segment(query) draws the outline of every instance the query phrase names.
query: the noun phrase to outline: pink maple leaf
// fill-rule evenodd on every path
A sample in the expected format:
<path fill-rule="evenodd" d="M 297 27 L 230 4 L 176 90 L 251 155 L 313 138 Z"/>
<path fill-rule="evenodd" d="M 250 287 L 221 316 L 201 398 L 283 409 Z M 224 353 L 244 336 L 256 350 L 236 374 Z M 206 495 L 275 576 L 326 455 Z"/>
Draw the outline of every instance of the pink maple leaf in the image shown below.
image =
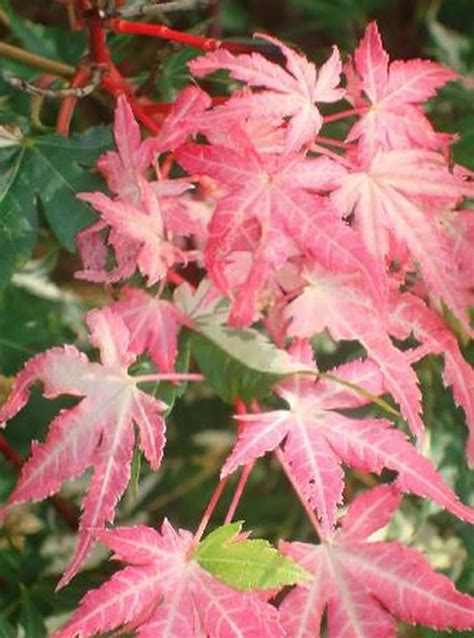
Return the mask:
<path fill-rule="evenodd" d="M 368 26 L 365 34 L 354 54 L 354 61 L 345 67 L 348 80 L 347 97 L 355 102 L 357 107 L 367 106 L 368 110 L 352 128 L 348 136 L 348 141 L 360 139 L 361 156 L 369 160 L 373 157 L 377 150 L 385 150 L 416 147 L 436 149 L 449 141 L 449 137 L 436 133 L 419 105 L 434 95 L 437 89 L 458 76 L 454 72 L 434 62 L 423 60 L 396 61 L 389 64 L 389 57 L 384 49 L 376 23 L 372 22 Z"/>
<path fill-rule="evenodd" d="M 86 638 L 97 633 L 122 628 L 134 628 L 139 638 L 207 637 L 212 638 L 283 638 L 284 633 L 279 623 L 277 610 L 252 592 L 236 591 L 210 575 L 192 558 L 193 536 L 186 530 L 175 530 L 166 519 L 159 532 L 144 526 L 97 532 L 97 538 L 114 551 L 114 558 L 129 564 L 98 589 L 90 592 L 84 597 L 78 609 L 64 627 L 55 633 L 53 638 Z"/>
<path fill-rule="evenodd" d="M 399 404 L 403 415 L 414 434 L 420 438 L 424 429 L 420 415 L 421 411 L 421 393 L 418 387 L 418 379 L 410 364 L 410 359 L 393 345 L 388 335 L 388 327 L 384 297 L 374 292 L 373 285 L 368 277 L 364 277 L 362 267 L 355 268 L 353 262 L 349 260 L 344 270 L 343 251 L 334 250 L 332 254 L 328 253 L 323 267 L 317 263 L 307 260 L 307 266 L 302 275 L 307 284 L 300 293 L 285 309 L 285 316 L 290 322 L 287 331 L 288 335 L 303 338 L 310 338 L 327 328 L 333 340 L 358 340 L 365 348 L 368 356 L 379 368 L 383 378 L 385 388 Z M 352 251 L 352 257 L 357 260 L 364 252 Z M 356 246 L 357 242 L 353 239 L 351 245 L 346 241 L 346 247 Z M 350 237 L 350 229 L 346 228 L 344 233 Z"/>
<path fill-rule="evenodd" d="M 410 352 L 411 361 L 417 361 L 427 354 L 433 354 L 442 355 L 444 359 L 444 369 L 442 375 L 445 385 L 452 388 L 453 396 L 456 403 L 463 408 L 469 433 L 466 449 L 467 458 L 470 465 L 474 467 L 474 370 L 464 358 L 455 337 L 441 317 L 420 299 L 411 294 L 406 293 L 397 297 L 389 314 L 392 334 L 401 339 L 406 339 L 412 334 L 422 345 Z"/>
<path fill-rule="evenodd" d="M 149 286 L 154 284 L 165 276 L 169 268 L 177 262 L 185 262 L 187 258 L 184 252 L 168 240 L 160 200 L 154 187 L 141 177 L 137 182 L 140 193 L 139 202 L 134 204 L 119 200 L 114 200 L 101 193 L 82 193 L 79 198 L 91 204 L 101 214 L 101 222 L 86 230 L 80 235 L 79 248 L 84 251 L 86 270 L 75 275 L 95 281 L 112 281 L 130 276 L 137 266 L 142 274 L 147 278 Z M 106 271 L 106 263 L 107 251 L 105 245 L 96 239 L 99 244 L 92 252 L 88 246 L 90 235 L 109 227 L 108 242 L 114 249 L 117 266 L 110 273 Z M 90 266 L 95 270 L 89 271 Z"/>
<path fill-rule="evenodd" d="M 135 437 L 133 424 L 138 427 L 140 446 L 153 469 L 158 469 L 162 459 L 165 426 L 162 414 L 167 405 L 138 389 L 136 379 L 128 375 L 127 368 L 135 359 L 128 351 L 129 333 L 122 320 L 109 309 L 89 311 L 86 318 L 92 343 L 100 350 L 102 363 L 90 362 L 85 355 L 72 346 L 51 349 L 29 360 L 17 377 L 8 399 L 0 409 L 0 423 L 11 419 L 28 401 L 30 388 L 37 380 L 43 384 L 43 393 L 49 399 L 65 394 L 84 398 L 75 406 L 62 412 L 52 421 L 45 443 L 32 443 L 31 456 L 22 468 L 20 477 L 4 509 L 19 503 L 41 500 L 57 492 L 65 481 L 78 477 L 91 465 L 94 469 L 89 491 L 84 500 L 78 544 L 75 555 L 60 584 L 65 585 L 75 574 L 88 554 L 93 539 L 91 531 L 113 520 L 116 504 L 128 484 Z"/>
<path fill-rule="evenodd" d="M 211 106 L 212 101 L 208 94 L 195 86 L 188 86 L 179 93 L 169 113 L 161 125 L 156 142 L 160 152 L 173 151 L 181 144 L 185 141 L 188 136 L 196 131 L 196 118 L 200 116 L 205 110 Z"/>
<path fill-rule="evenodd" d="M 157 153 L 157 141 L 153 138 L 148 138 L 142 142 L 139 128 L 127 99 L 124 95 L 120 95 L 117 100 L 114 124 L 114 135 L 118 151 L 111 151 L 104 154 L 98 161 L 98 167 L 107 181 L 110 190 L 122 200 L 132 204 L 139 203 L 141 196 L 139 185 L 139 179 L 143 177 L 145 171 L 152 163 Z"/>
<path fill-rule="evenodd" d="M 130 334 L 129 350 L 137 356 L 147 352 L 156 368 L 162 372 L 167 373 L 173 372 L 178 352 L 178 335 L 182 325 L 191 325 L 189 320 L 174 304 L 135 288 L 124 288 L 120 300 L 111 306 L 115 314 L 121 317 L 128 329 Z"/>
<path fill-rule="evenodd" d="M 433 500 L 461 518 L 474 523 L 474 510 L 460 503 L 457 497 L 443 481 L 430 461 L 421 455 L 402 432 L 391 427 L 391 423 L 383 419 L 366 418 L 361 420 L 335 411 L 356 407 L 367 401 L 353 390 L 334 388 L 334 384 L 324 380 L 316 381 L 297 375 L 276 387 L 276 393 L 288 403 L 290 409 L 282 409 L 258 414 L 238 416 L 242 424 L 233 450 L 223 466 L 222 476 L 227 476 L 241 465 L 245 465 L 282 444 L 283 454 L 303 495 L 317 511 L 327 538 L 331 534 L 336 518 L 337 505 L 341 502 L 344 479 L 341 462 L 361 470 L 379 473 L 384 467 L 398 472 L 397 485 L 402 491 L 414 493 Z M 365 389 L 371 394 L 380 394 L 383 390 L 383 379 L 376 365 L 369 361 L 355 361 L 330 372 L 340 378 Z M 308 344 L 304 361 L 307 365 L 310 349 Z"/>
<path fill-rule="evenodd" d="M 360 234 L 368 250 L 374 257 L 381 271 L 385 272 L 392 256 L 393 244 L 408 253 L 411 270 L 418 268 L 428 289 L 439 299 L 443 300 L 456 315 L 468 333 L 472 333 L 466 314 L 468 306 L 472 303 L 471 282 L 461 272 L 452 258 L 452 238 L 439 221 L 438 214 L 458 203 L 463 197 L 474 193 L 472 186 L 450 172 L 443 158 L 435 152 L 415 149 L 405 149 L 376 154 L 369 168 L 340 177 L 340 187 L 330 195 L 334 203 L 344 216 L 354 215 L 354 226 Z"/>
<path fill-rule="evenodd" d="M 276 39 L 265 35 L 256 35 L 271 42 L 280 48 L 286 60 L 286 69 L 269 61 L 258 53 L 235 55 L 223 49 L 208 54 L 189 63 L 189 67 L 194 75 L 200 77 L 221 69 L 227 69 L 233 78 L 244 82 L 255 89 L 250 93 L 242 93 L 232 97 L 222 106 L 214 109 L 210 117 L 214 121 L 238 115 L 242 118 L 259 117 L 265 112 L 266 117 L 290 118 L 286 141 L 286 152 L 299 150 L 303 146 L 310 144 L 319 131 L 323 123 L 323 119 L 316 105 L 317 102 L 336 102 L 344 96 L 344 90 L 338 87 L 340 81 L 341 67 L 340 54 L 335 46 L 328 61 L 317 71 L 315 65 Z"/>
<path fill-rule="evenodd" d="M 381 485 L 365 493 L 354 501 L 342 521 L 341 527 L 328 542 L 317 545 L 281 542 L 280 549 L 314 575 L 314 581 L 297 585 L 284 600 L 280 607 L 281 622 L 289 637 L 312 638 L 320 635 L 322 616 L 327 609 L 328 638 L 339 638 L 343 636 L 363 636 L 367 638 L 395 638 L 397 634 L 396 619 L 413 624 L 418 623 L 438 629 L 472 629 L 474 625 L 474 598 L 458 592 L 446 576 L 436 573 L 422 554 L 397 542 L 368 542 L 369 535 L 387 524 L 399 504 L 400 496 L 393 486 Z"/>
<path fill-rule="evenodd" d="M 326 158 L 306 158 L 300 154 L 279 155 L 257 152 L 243 130 L 236 126 L 228 135 L 229 142 L 233 142 L 233 149 L 225 146 L 185 144 L 176 153 L 177 160 L 189 172 L 210 177 L 218 183 L 222 190 L 209 226 L 209 236 L 205 250 L 206 263 L 210 276 L 224 293 L 234 296 L 226 274 L 226 269 L 232 261 L 239 264 L 240 276 L 239 289 L 234 301 L 231 321 L 233 325 L 241 327 L 250 323 L 255 319 L 258 296 L 271 272 L 279 269 L 290 257 L 302 250 L 327 251 L 327 246 L 334 244 L 342 231 L 336 233 L 337 220 L 334 214 L 326 214 L 324 221 L 317 216 L 326 212 L 328 201 L 317 195 L 310 195 L 311 191 L 323 191 L 331 187 L 343 172 L 338 164 Z M 248 259 L 242 260 L 242 254 L 248 255 Z M 317 225 L 318 232 L 310 232 Z"/>

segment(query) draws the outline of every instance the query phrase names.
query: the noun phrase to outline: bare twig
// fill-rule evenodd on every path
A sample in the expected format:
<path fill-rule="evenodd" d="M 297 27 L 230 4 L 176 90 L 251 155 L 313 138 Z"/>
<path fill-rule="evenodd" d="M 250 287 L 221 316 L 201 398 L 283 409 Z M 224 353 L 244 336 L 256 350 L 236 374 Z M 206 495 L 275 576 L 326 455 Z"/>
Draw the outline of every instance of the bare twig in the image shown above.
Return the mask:
<path fill-rule="evenodd" d="M 0 41 L 0 57 L 3 56 L 24 63 L 25 65 L 40 69 L 48 73 L 68 78 L 73 76 L 75 72 L 75 68 L 58 61 L 49 59 L 49 58 L 31 53 L 21 48 Z"/>
<path fill-rule="evenodd" d="M 68 97 L 74 97 L 80 99 L 85 98 L 99 87 L 103 70 L 99 67 L 95 67 L 92 73 L 90 82 L 86 85 L 78 87 L 69 87 L 57 89 L 45 88 L 36 85 L 16 76 L 3 72 L 1 74 L 2 79 L 10 85 L 19 90 L 28 93 L 32 95 L 37 96 L 55 99 L 62 99 Z"/>
<path fill-rule="evenodd" d="M 141 17 L 157 15 L 176 12 L 205 8 L 210 4 L 210 0 L 175 0 L 167 2 L 162 2 L 159 0 L 151 0 L 142 4 L 133 6 L 119 10 L 117 14 L 123 17 Z"/>

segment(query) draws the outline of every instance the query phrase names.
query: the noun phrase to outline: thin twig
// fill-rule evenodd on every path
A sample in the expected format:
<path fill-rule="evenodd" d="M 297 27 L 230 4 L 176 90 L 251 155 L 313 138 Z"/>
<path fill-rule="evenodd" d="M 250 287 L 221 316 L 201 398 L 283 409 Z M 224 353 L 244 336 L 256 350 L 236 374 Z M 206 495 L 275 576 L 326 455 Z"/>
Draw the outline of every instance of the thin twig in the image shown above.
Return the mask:
<path fill-rule="evenodd" d="M 57 89 L 45 88 L 36 85 L 22 78 L 10 74 L 6 72 L 1 72 L 2 79 L 11 86 L 19 90 L 30 94 L 36 96 L 54 99 L 63 99 L 69 97 L 73 97 L 78 99 L 82 99 L 88 96 L 92 93 L 100 86 L 102 70 L 97 66 L 93 71 L 89 83 L 85 85 L 76 87 L 71 86 Z"/>
<path fill-rule="evenodd" d="M 28 66 L 40 69 L 48 73 L 68 78 L 73 77 L 75 73 L 74 67 L 64 64 L 61 62 L 42 56 L 28 52 L 21 48 L 6 43 L 0 42 L 0 57 L 3 56 L 20 62 Z"/>
<path fill-rule="evenodd" d="M 198 9 L 204 9 L 210 4 L 210 0 L 179 0 L 167 2 L 162 2 L 159 0 L 151 0 L 140 5 L 131 7 L 116 11 L 116 15 L 127 18 L 134 17 L 149 17 L 155 15 Z"/>

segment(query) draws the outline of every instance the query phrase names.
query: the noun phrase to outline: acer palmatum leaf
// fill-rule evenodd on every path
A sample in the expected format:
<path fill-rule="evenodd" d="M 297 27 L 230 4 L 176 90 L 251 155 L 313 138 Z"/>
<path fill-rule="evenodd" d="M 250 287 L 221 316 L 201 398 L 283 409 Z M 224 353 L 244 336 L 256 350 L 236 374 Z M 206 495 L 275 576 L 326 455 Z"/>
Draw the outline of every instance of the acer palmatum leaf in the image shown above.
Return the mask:
<path fill-rule="evenodd" d="M 395 638 L 397 634 L 396 619 L 413 624 L 422 624 L 438 629 L 472 629 L 474 625 L 474 598 L 458 592 L 446 576 L 436 573 L 422 554 L 397 542 L 370 542 L 366 539 L 373 532 L 387 524 L 400 502 L 395 487 L 381 485 L 363 494 L 351 504 L 341 527 L 330 540 L 319 545 L 281 542 L 279 548 L 315 576 L 313 582 L 297 585 L 284 600 L 280 607 L 280 617 L 287 634 L 293 638 L 313 638 L 319 636 L 322 616 L 327 609 L 328 620 L 328 638 L 334 638 L 362 636 L 366 638 Z"/>
<path fill-rule="evenodd" d="M 0 409 L 0 423 L 10 419 L 28 402 L 30 387 L 37 381 L 42 382 L 44 397 L 53 398 L 65 394 L 83 398 L 75 407 L 61 411 L 52 422 L 45 443 L 33 442 L 31 456 L 22 468 L 20 477 L 4 509 L 18 503 L 41 500 L 57 492 L 65 481 L 78 477 L 91 465 L 94 469 L 89 491 L 84 501 L 78 545 L 76 553 L 61 582 L 63 586 L 73 577 L 86 557 L 92 543 L 91 530 L 103 527 L 105 523 L 113 520 L 116 504 L 128 484 L 135 437 L 134 424 L 138 425 L 140 446 L 153 469 L 159 468 L 163 452 L 165 427 L 162 415 L 166 405 L 138 389 L 137 383 L 126 371 L 135 358 L 128 351 L 129 333 L 122 320 L 109 309 L 90 311 L 86 318 L 92 342 L 100 351 L 102 364 L 91 362 L 73 346 L 52 349 L 29 360 L 17 377 L 7 401 Z"/>
<path fill-rule="evenodd" d="M 98 589 L 90 592 L 84 597 L 78 609 L 65 626 L 54 634 L 54 638 L 86 638 L 100 632 L 121 628 L 134 628 L 139 638 L 204 638 L 283 638 L 285 634 L 280 625 L 276 608 L 265 602 L 263 597 L 250 592 L 237 591 L 225 585 L 203 569 L 192 557 L 193 535 L 184 530 L 176 531 L 166 519 L 159 532 L 144 526 L 97 532 L 97 537 L 114 551 L 114 558 L 129 564 Z"/>
<path fill-rule="evenodd" d="M 209 95 L 197 87 L 192 85 L 185 88 L 180 92 L 175 100 L 169 113 L 162 123 L 157 138 L 157 146 L 160 152 L 173 151 L 186 140 L 187 137 L 197 129 L 196 120 L 205 110 L 211 106 L 212 101 Z"/>
<path fill-rule="evenodd" d="M 239 94 L 230 98 L 225 105 L 214 110 L 213 120 L 216 121 L 216 111 L 224 119 L 237 115 L 241 118 L 258 117 L 263 113 L 268 117 L 290 118 L 286 141 L 286 152 L 297 151 L 303 146 L 310 144 L 321 128 L 324 120 L 315 103 L 336 102 L 344 96 L 344 89 L 338 88 L 342 67 L 339 52 L 335 46 L 331 56 L 317 72 L 315 65 L 276 39 L 265 35 L 258 35 L 279 47 L 286 59 L 286 69 L 266 59 L 258 53 L 234 55 L 223 49 L 208 54 L 189 63 L 192 74 L 200 77 L 221 69 L 228 70 L 232 77 L 245 83 L 254 89 L 253 93 Z"/>
<path fill-rule="evenodd" d="M 106 223 L 99 221 L 80 232 L 76 238 L 76 243 L 83 265 L 83 270 L 75 272 L 75 277 L 98 283 L 110 284 L 127 279 L 132 276 L 136 269 L 137 264 L 136 259 L 139 246 L 113 230 L 109 231 Z M 112 247 L 115 258 L 115 265 L 109 268 L 108 247 Z"/>
<path fill-rule="evenodd" d="M 474 368 L 464 359 L 457 342 L 456 338 L 440 315 L 430 308 L 419 298 L 409 293 L 397 296 L 390 313 L 391 332 L 400 339 L 406 339 L 412 334 L 422 345 L 410 352 L 411 361 L 417 361 L 427 354 L 444 355 L 444 367 L 442 375 L 444 384 L 451 387 L 454 399 L 458 406 L 463 408 L 469 433 L 466 449 L 467 461 L 474 468 Z"/>
<path fill-rule="evenodd" d="M 344 224 L 339 224 L 332 210 L 323 219 L 317 216 L 325 213 L 328 203 L 322 196 L 310 195 L 310 191 L 323 192 L 334 185 L 343 172 L 337 163 L 327 158 L 307 158 L 298 153 L 279 155 L 258 153 L 244 131 L 236 125 L 227 138 L 234 141 L 234 148 L 224 146 L 185 144 L 176 151 L 177 161 L 190 173 L 211 177 L 221 186 L 222 192 L 209 225 L 209 235 L 205 250 L 206 265 L 213 282 L 225 293 L 235 297 L 230 322 L 235 327 L 244 327 L 256 319 L 258 297 L 269 277 L 300 251 L 328 252 L 334 246 L 340 246 L 346 260 L 350 249 L 337 241 L 343 232 Z M 356 257 L 351 255 L 352 262 L 363 263 L 363 253 Z M 249 260 L 242 261 L 242 253 L 248 255 Z M 233 285 L 231 279 L 238 283 Z"/>
<path fill-rule="evenodd" d="M 367 169 L 347 174 L 339 179 L 339 188 L 332 193 L 331 197 L 335 205 L 344 216 L 353 215 L 355 227 L 362 237 L 367 249 L 375 259 L 381 271 L 385 272 L 390 262 L 390 242 L 393 241 L 408 252 L 411 269 L 418 268 L 428 289 L 454 312 L 468 334 L 472 334 L 466 314 L 468 306 L 473 303 L 473 296 L 469 289 L 473 282 L 464 276 L 453 259 L 452 240 L 448 230 L 440 224 L 437 214 L 453 206 L 465 196 L 474 194 L 473 186 L 463 181 L 449 170 L 447 163 L 440 155 L 431 151 L 407 149 L 379 153 Z"/>
<path fill-rule="evenodd" d="M 168 269 L 178 262 L 187 262 L 186 254 L 173 244 L 167 240 L 160 200 L 151 184 L 142 178 L 137 182 L 140 193 L 139 202 L 135 204 L 128 203 L 119 199 L 114 200 L 101 193 L 82 193 L 79 198 L 89 203 L 100 213 L 102 221 L 111 229 L 112 237 L 111 245 L 115 248 L 116 261 L 120 264 L 121 253 L 116 249 L 124 247 L 133 254 L 132 260 L 151 286 L 165 276 Z M 85 279 L 88 274 L 85 270 L 81 274 Z M 102 265 L 105 269 L 105 259 L 102 259 Z M 104 250 L 102 256 L 106 254 Z"/>
<path fill-rule="evenodd" d="M 434 95 L 437 89 L 457 77 L 456 73 L 432 61 L 422 60 L 396 61 L 389 64 L 389 57 L 384 49 L 376 23 L 372 22 L 368 26 L 365 34 L 354 54 L 354 61 L 349 63 L 345 70 L 348 81 L 347 96 L 359 107 L 366 106 L 368 110 L 352 128 L 347 139 L 351 141 L 360 139 L 360 156 L 369 161 L 379 149 L 386 150 L 400 148 L 437 148 L 448 144 L 451 137 L 436 133 L 419 105 Z"/>
<path fill-rule="evenodd" d="M 322 383 L 301 375 L 297 375 L 275 387 L 277 394 L 289 404 L 289 409 L 239 416 L 240 426 L 236 445 L 222 468 L 222 476 L 227 476 L 240 466 L 245 465 L 282 444 L 283 454 L 302 495 L 316 510 L 326 537 L 330 536 L 336 521 L 337 506 L 342 500 L 344 481 L 342 463 L 361 470 L 380 473 L 384 467 L 398 472 L 396 484 L 400 490 L 431 499 L 464 520 L 474 523 L 474 510 L 462 504 L 436 471 L 430 460 L 421 455 L 401 431 L 394 429 L 387 420 L 370 418 L 360 419 L 335 412 L 364 404 L 364 398 L 354 390 L 348 388 L 334 390 L 328 380 Z M 332 374 L 361 388 L 366 381 L 368 393 L 379 394 L 383 391 L 384 379 L 377 367 L 370 361 L 359 361 L 336 368 Z"/>
<path fill-rule="evenodd" d="M 399 404 L 403 416 L 416 436 L 421 438 L 424 428 L 421 418 L 421 393 L 418 387 L 418 380 L 407 356 L 393 345 L 389 337 L 384 296 L 374 292 L 374 280 L 362 275 L 370 262 L 367 258 L 363 259 L 364 251 L 352 252 L 350 248 L 358 246 L 355 236 L 337 251 L 337 245 L 324 253 L 318 251 L 319 262 L 323 261 L 325 268 L 308 260 L 303 276 L 307 283 L 300 294 L 285 308 L 285 317 L 289 320 L 288 335 L 303 338 L 310 338 L 327 328 L 333 340 L 358 340 L 365 348 L 369 358 L 378 365 L 383 377 L 385 388 Z M 356 234 L 349 228 L 341 227 L 341 231 L 328 240 L 328 246 L 339 236 L 348 238 Z M 354 266 L 358 260 L 361 265 L 358 269 Z M 315 236 L 319 234 L 319 229 L 315 229 Z M 350 259 L 344 256 L 349 253 Z"/>
<path fill-rule="evenodd" d="M 160 371 L 166 373 L 173 373 L 178 351 L 178 334 L 183 325 L 191 326 L 191 322 L 173 303 L 159 298 L 139 289 L 128 287 L 123 290 L 119 301 L 115 302 L 111 307 L 114 313 L 121 317 L 129 331 L 130 337 L 129 350 L 137 356 L 147 352 L 155 366 Z"/>
<path fill-rule="evenodd" d="M 117 100 L 114 123 L 114 136 L 118 151 L 110 151 L 104 154 L 98 161 L 98 167 L 104 176 L 111 191 L 123 201 L 133 204 L 139 204 L 141 197 L 139 180 L 144 174 L 146 170 L 153 162 L 157 154 L 157 141 L 153 138 L 147 138 L 142 142 L 139 128 L 127 99 L 124 95 L 120 95 Z"/>

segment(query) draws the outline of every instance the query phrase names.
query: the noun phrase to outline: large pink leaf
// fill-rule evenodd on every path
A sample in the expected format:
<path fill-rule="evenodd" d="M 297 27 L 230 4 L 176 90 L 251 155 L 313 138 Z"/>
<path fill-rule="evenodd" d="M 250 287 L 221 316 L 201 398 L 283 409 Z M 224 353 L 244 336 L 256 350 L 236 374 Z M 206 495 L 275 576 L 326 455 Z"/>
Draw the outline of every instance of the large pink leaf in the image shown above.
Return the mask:
<path fill-rule="evenodd" d="M 448 578 L 435 572 L 421 554 L 397 542 L 367 542 L 368 535 L 387 524 L 400 501 L 391 486 L 379 486 L 355 500 L 349 509 L 341 529 L 336 532 L 330 542 L 317 546 L 300 543 L 280 543 L 281 550 L 314 574 L 314 581 L 296 586 L 284 600 L 280 608 L 281 621 L 288 634 L 295 638 L 308 638 L 319 635 L 322 615 L 327 608 L 329 638 L 360 636 L 367 638 L 393 638 L 397 635 L 395 619 L 427 625 L 439 629 L 472 629 L 474 625 L 474 598 L 458 592 Z M 324 577 L 324 588 L 320 585 Z"/>
<path fill-rule="evenodd" d="M 420 359 L 427 353 L 443 355 L 444 361 L 443 379 L 446 386 L 451 386 L 454 398 L 457 404 L 463 408 L 469 432 L 469 436 L 466 448 L 468 462 L 474 467 L 474 369 L 464 358 L 454 335 L 440 316 L 432 310 L 420 299 L 411 294 L 406 293 L 396 298 L 390 317 L 392 334 L 404 339 L 413 334 L 422 345 L 413 351 L 411 357 L 413 361 Z"/>
<path fill-rule="evenodd" d="M 474 511 L 461 503 L 436 471 L 431 462 L 420 454 L 403 433 L 395 429 L 384 419 L 358 419 L 335 412 L 355 405 L 348 390 L 339 395 L 340 403 L 336 404 L 334 395 L 328 392 L 327 384 L 305 381 L 302 385 L 295 380 L 286 381 L 276 388 L 277 393 L 289 403 L 289 409 L 241 416 L 237 442 L 222 470 L 222 476 L 227 476 L 240 466 L 245 465 L 282 445 L 283 454 L 302 495 L 317 512 L 326 536 L 330 535 L 335 523 L 337 504 L 341 502 L 344 479 L 341 463 L 366 471 L 380 473 L 384 467 L 398 472 L 397 488 L 429 498 L 461 518 L 474 522 Z M 373 375 L 373 365 L 367 361 L 368 372 L 364 375 L 364 365 L 360 361 L 356 367 L 342 369 L 339 376 L 337 368 L 333 373 L 343 379 L 346 372 L 353 383 L 360 386 L 356 371 L 361 375 L 360 381 Z"/>
<path fill-rule="evenodd" d="M 361 156 L 370 161 L 377 150 L 384 149 L 419 147 L 436 148 L 445 143 L 445 137 L 436 133 L 418 105 L 435 94 L 436 90 L 449 81 L 456 78 L 456 74 L 448 69 L 434 62 L 422 60 L 396 61 L 389 65 L 388 55 L 384 49 L 376 23 L 372 22 L 368 26 L 364 36 L 355 52 L 353 66 L 351 62 L 346 69 L 348 81 L 348 97 L 353 100 L 358 107 L 366 106 L 368 110 L 354 126 L 348 136 L 348 140 L 360 139 Z"/>
<path fill-rule="evenodd" d="M 132 564 L 116 574 L 98 590 L 89 592 L 84 598 L 77 610 L 63 628 L 54 634 L 54 638 L 86 638 L 99 632 L 133 626 L 140 638 L 206 637 L 211 638 L 283 638 L 284 634 L 279 622 L 277 610 L 253 593 L 234 590 L 220 582 L 199 566 L 192 558 L 192 534 L 183 530 L 176 530 L 165 520 L 160 533 L 143 526 L 128 529 L 122 528 L 96 534 L 99 538 L 115 552 L 115 558 Z"/>
<path fill-rule="evenodd" d="M 286 146 L 287 151 L 299 150 L 302 145 L 309 145 L 322 126 L 322 117 L 316 105 L 319 102 L 336 102 L 344 96 L 344 90 L 338 87 L 342 68 L 338 50 L 335 46 L 331 57 L 319 70 L 303 56 L 296 53 L 277 39 L 259 35 L 280 48 L 286 60 L 286 70 L 267 60 L 258 53 L 240 55 L 236 56 L 222 49 L 192 61 L 189 65 L 193 74 L 200 77 L 221 69 L 228 70 L 233 77 L 254 88 L 254 92 L 237 94 L 224 105 L 214 110 L 214 122 L 216 112 L 224 119 L 237 115 L 241 118 L 258 117 L 264 112 L 266 117 L 291 118 L 288 127 Z"/>
<path fill-rule="evenodd" d="M 92 342 L 101 352 L 102 364 L 89 362 L 87 358 L 73 347 L 54 348 L 30 360 L 19 374 L 9 397 L 0 410 L 0 421 L 5 421 L 13 417 L 25 404 L 28 399 L 30 386 L 37 381 L 42 382 L 44 395 L 50 399 L 65 394 L 83 397 L 80 403 L 71 409 L 63 410 L 52 422 L 45 443 L 33 443 L 31 457 L 23 466 L 19 480 L 5 507 L 32 500 L 41 500 L 58 491 L 64 481 L 80 476 L 87 467 L 94 466 L 94 471 L 89 492 L 84 501 L 78 546 L 76 554 L 61 583 L 65 584 L 73 577 L 85 558 L 92 542 L 91 530 L 103 527 L 105 523 L 113 520 L 116 503 L 123 493 L 128 482 L 134 443 L 133 422 L 139 426 L 141 445 L 149 461 L 155 469 L 159 466 L 164 445 L 164 423 L 161 415 L 166 407 L 163 403 L 142 392 L 126 370 L 135 358 L 128 352 L 129 334 L 122 320 L 109 309 L 88 312 L 87 319 Z"/>
<path fill-rule="evenodd" d="M 223 188 L 209 227 L 209 237 L 205 251 L 206 264 L 211 277 L 223 292 L 235 297 L 230 321 L 237 326 L 247 325 L 255 319 L 258 295 L 272 273 L 282 267 L 288 259 L 300 250 L 316 250 L 325 244 L 321 251 L 327 251 L 326 236 L 331 235 L 331 245 L 340 245 L 338 240 L 340 235 L 334 227 L 343 227 L 334 216 L 327 215 L 320 225 L 321 230 L 319 234 L 310 231 L 318 222 L 318 214 L 323 214 L 328 203 L 321 197 L 309 195 L 309 191 L 326 191 L 343 172 L 337 164 L 325 158 L 305 159 L 301 154 L 279 155 L 258 153 L 243 130 L 236 126 L 233 134 L 234 148 L 215 145 L 185 144 L 175 153 L 179 163 L 191 173 L 211 177 Z M 236 256 L 240 257 L 241 270 L 237 279 L 238 293 L 229 278 L 229 268 Z M 242 261 L 242 254 L 248 255 L 248 260 Z M 362 255 L 357 263 L 364 262 Z M 233 280 L 237 276 L 233 268 Z"/>
<path fill-rule="evenodd" d="M 341 258 L 337 266 L 337 251 L 333 250 L 334 254 L 326 262 L 332 271 L 321 268 L 317 263 L 310 267 L 303 273 L 307 283 L 301 294 L 288 305 L 284 314 L 291 322 L 288 329 L 288 335 L 306 338 L 310 338 L 327 328 L 334 340 L 358 340 L 365 348 L 369 357 L 378 367 L 381 372 L 385 388 L 399 404 L 403 415 L 413 432 L 419 437 L 423 431 L 423 423 L 420 417 L 421 407 L 421 396 L 416 375 L 412 369 L 408 357 L 394 347 L 387 334 L 388 330 L 385 311 L 380 295 L 373 294 L 373 283 L 363 273 L 362 268 L 354 270 L 350 260 L 348 272 L 340 272 L 344 263 L 344 252 L 340 252 Z M 353 261 L 361 256 L 354 255 Z M 320 259 L 326 257 L 320 254 Z"/>
<path fill-rule="evenodd" d="M 173 372 L 178 350 L 178 335 L 182 324 L 189 324 L 189 320 L 170 302 L 161 299 L 138 289 L 129 287 L 125 288 L 119 301 L 113 304 L 112 308 L 114 312 L 122 318 L 130 333 L 130 351 L 137 355 L 147 352 L 157 369 L 163 372 Z"/>
<path fill-rule="evenodd" d="M 409 254 L 408 269 L 419 268 L 426 285 L 435 296 L 444 301 L 460 320 L 469 334 L 470 328 L 466 314 L 467 308 L 472 301 L 472 295 L 469 291 L 471 281 L 463 277 L 452 257 L 452 241 L 448 232 L 439 222 L 436 213 L 454 205 L 465 195 L 472 195 L 472 187 L 450 171 L 446 163 L 440 155 L 430 151 L 409 149 L 381 153 L 376 156 L 368 169 L 343 176 L 340 180 L 340 188 L 333 192 L 332 198 L 336 206 L 344 216 L 354 215 L 354 226 L 359 232 L 368 250 L 374 257 L 381 271 L 385 272 L 391 261 L 391 242 Z"/>
<path fill-rule="evenodd" d="M 98 160 L 98 167 L 106 179 L 110 190 L 123 201 L 133 204 L 139 203 L 140 199 L 139 179 L 143 177 L 145 171 L 152 163 L 157 152 L 157 141 L 151 137 L 141 142 L 140 130 L 125 96 L 118 96 L 114 124 L 114 135 L 118 151 L 109 151 Z"/>

